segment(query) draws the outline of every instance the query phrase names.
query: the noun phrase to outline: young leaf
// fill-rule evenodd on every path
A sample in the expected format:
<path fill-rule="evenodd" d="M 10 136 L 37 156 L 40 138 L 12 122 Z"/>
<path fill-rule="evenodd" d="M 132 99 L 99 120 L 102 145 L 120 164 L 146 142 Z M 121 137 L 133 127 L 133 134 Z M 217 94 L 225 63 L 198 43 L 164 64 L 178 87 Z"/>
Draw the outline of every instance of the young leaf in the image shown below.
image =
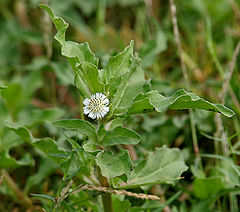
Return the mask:
<path fill-rule="evenodd" d="M 57 34 L 55 35 L 55 39 L 62 45 L 64 45 L 65 41 L 65 37 L 66 29 L 67 29 L 69 25 L 60 17 L 55 16 L 54 12 L 53 11 L 49 6 L 44 4 L 40 4 L 39 7 L 43 9 L 48 13 L 52 20 L 57 30 Z"/>
<path fill-rule="evenodd" d="M 111 82 L 109 90 L 109 97 L 111 100 L 111 112 L 113 112 L 109 114 L 110 118 L 112 114 L 118 115 L 126 113 L 133 103 L 134 99 L 141 93 L 146 93 L 149 89 L 148 83 L 145 79 L 144 72 L 140 65 L 141 61 L 138 57 L 133 57 L 132 59 L 132 63 L 130 69 L 130 71 L 121 76 L 112 82 Z"/>
<path fill-rule="evenodd" d="M 141 136 L 135 132 L 129 129 L 119 126 L 114 129 L 110 131 L 107 131 L 103 139 L 103 144 L 104 146 L 108 146 L 124 144 L 138 144 L 141 140 Z"/>
<path fill-rule="evenodd" d="M 80 63 L 85 61 L 93 64 L 97 66 L 98 65 L 98 61 L 99 59 L 95 57 L 95 56 L 90 49 L 89 45 L 87 42 L 83 43 L 80 44 L 72 41 L 65 41 L 64 45 L 62 47 L 62 55 L 70 59 L 68 62 L 69 62 L 73 69 L 74 71 L 78 62 L 79 63 Z"/>
<path fill-rule="evenodd" d="M 155 110 L 160 113 L 164 112 L 169 109 L 179 110 L 182 109 L 201 109 L 208 110 L 221 113 L 222 114 L 228 117 L 232 117 L 235 113 L 233 111 L 220 104 L 215 104 L 207 101 L 201 98 L 193 93 L 185 91 L 184 89 L 180 89 L 171 96 L 167 98 L 158 93 L 159 92 L 155 90 L 147 93 L 147 94 L 141 96 L 141 98 L 137 99 L 129 110 L 129 114 L 141 113 Z"/>
<path fill-rule="evenodd" d="M 127 72 L 129 72 L 133 56 L 133 51 L 134 41 L 131 41 L 129 46 L 125 48 L 125 50 L 117 55 L 110 58 L 108 63 L 106 67 L 105 67 L 103 71 L 104 75 L 104 81 L 107 85 L 108 84 L 110 83 L 112 79 L 116 79 L 120 76 L 124 75 Z"/>
<path fill-rule="evenodd" d="M 103 176 L 108 177 L 106 178 L 111 178 L 125 174 L 128 176 L 129 176 L 132 165 L 131 160 L 129 154 L 127 150 L 120 150 L 120 152 L 118 154 L 114 155 L 111 151 L 107 152 L 104 151 L 97 154 L 96 158 L 96 162 L 97 164 L 100 168 Z"/>
<path fill-rule="evenodd" d="M 100 81 L 99 77 L 98 70 L 97 66 L 88 62 L 81 62 L 83 63 L 79 64 L 78 68 L 80 68 L 80 72 L 79 70 L 76 74 L 82 79 L 84 79 L 85 83 L 86 84 L 87 84 L 90 91 L 93 94 L 98 93 L 96 92 L 103 93 L 104 91 L 104 86 Z"/>
<path fill-rule="evenodd" d="M 55 127 L 59 127 L 71 130 L 75 130 L 78 131 L 78 132 L 88 136 L 94 140 L 95 142 L 96 138 L 96 132 L 94 126 L 92 125 L 88 122 L 83 120 L 77 119 L 61 119 L 63 120 L 58 120 L 53 122 L 53 124 Z"/>
<path fill-rule="evenodd" d="M 150 185 L 162 183 L 174 184 L 175 181 L 180 177 L 182 173 L 189 168 L 185 165 L 183 157 L 179 149 L 175 148 L 170 149 L 166 145 L 161 148 L 157 148 L 156 151 L 149 154 L 146 160 L 141 163 L 134 169 L 129 178 L 127 183 L 120 187 L 126 188 L 130 188 L 137 187 L 145 185 Z"/>
<path fill-rule="evenodd" d="M 69 24 L 64 21 L 61 17 L 57 17 L 54 13 L 52 9 L 47 5 L 42 4 L 41 3 L 40 8 L 44 9 L 49 15 L 51 18 L 57 30 L 57 34 L 55 35 L 55 39 L 61 44 L 62 48 L 62 55 L 68 58 L 71 65 L 74 70 L 76 70 L 76 63 L 80 63 L 81 62 L 86 61 L 95 65 L 98 65 L 98 60 L 92 52 L 89 47 L 88 43 L 81 43 L 81 44 L 74 42 L 65 40 L 65 34 Z"/>
<path fill-rule="evenodd" d="M 226 187 L 226 186 L 224 183 L 224 182 L 223 178 L 219 177 L 211 177 L 209 178 L 197 178 L 194 180 L 193 187 L 194 192 L 195 196 L 201 199 L 207 199 L 213 195 L 214 195 L 218 192 Z"/>
<path fill-rule="evenodd" d="M 140 66 L 139 63 L 135 69 L 134 73 L 133 73 L 128 81 L 126 88 L 124 91 L 123 95 L 122 95 L 119 103 L 118 106 L 114 112 L 116 114 L 122 114 L 126 113 L 131 106 L 135 98 L 141 93 L 145 93 L 148 89 L 148 85 L 146 79 L 145 81 L 144 71 Z"/>
<path fill-rule="evenodd" d="M 61 51 L 62 55 L 66 57 L 73 70 L 76 72 L 80 70 L 77 67 L 77 65 L 82 63 L 83 62 L 88 62 L 92 64 L 97 66 L 98 64 L 98 60 L 92 52 L 89 47 L 88 43 L 81 43 L 81 44 L 74 42 L 70 41 L 66 41 L 65 38 L 66 29 L 68 28 L 68 23 L 65 22 L 61 17 L 57 17 L 54 13 L 52 9 L 47 5 L 41 4 L 40 7 L 46 11 L 48 13 L 52 20 L 57 30 L 57 34 L 55 35 L 55 39 L 60 43 L 62 47 Z M 85 98 L 89 98 L 91 94 L 89 91 L 87 84 L 83 83 L 86 81 L 80 75 L 76 75 L 75 82 L 76 86 L 80 91 L 81 95 Z"/>

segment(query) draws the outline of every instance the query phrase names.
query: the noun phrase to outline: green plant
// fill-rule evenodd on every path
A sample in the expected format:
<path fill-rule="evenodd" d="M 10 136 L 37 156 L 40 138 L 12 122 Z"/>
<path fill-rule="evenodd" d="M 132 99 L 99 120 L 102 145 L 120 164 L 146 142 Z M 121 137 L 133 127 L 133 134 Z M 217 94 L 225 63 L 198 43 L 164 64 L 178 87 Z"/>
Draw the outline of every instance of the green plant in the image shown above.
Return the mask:
<path fill-rule="evenodd" d="M 68 196 L 74 201 L 85 200 L 79 203 L 79 207 L 88 206 L 101 209 L 101 205 L 92 205 L 91 199 L 93 195 L 84 193 L 83 188 L 96 191 L 103 191 L 102 196 L 104 211 L 112 211 L 121 201 L 128 208 L 130 203 L 116 196 L 112 197 L 111 193 L 123 191 L 128 195 L 125 189 L 137 189 L 141 187 L 147 191 L 150 186 L 158 184 L 176 184 L 183 172 L 187 170 L 182 153 L 179 149 L 164 146 L 146 154 L 145 158 L 139 161 L 132 161 L 133 155 L 122 146 L 139 144 L 141 137 L 138 133 L 125 127 L 124 123 L 132 116 L 137 114 L 157 112 L 162 113 L 168 110 L 195 109 L 202 109 L 217 112 L 227 117 L 231 117 L 235 114 L 229 109 L 222 105 L 209 102 L 188 91 L 182 89 L 177 91 L 169 97 L 165 97 L 156 90 L 152 90 L 150 82 L 146 80 L 141 64 L 141 59 L 133 52 L 134 41 L 120 53 L 109 58 L 108 64 L 100 69 L 99 60 L 91 51 L 88 43 L 78 43 L 65 40 L 65 35 L 68 25 L 62 18 L 56 16 L 50 7 L 46 5 L 39 6 L 49 14 L 57 30 L 55 38 L 61 45 L 61 54 L 66 57 L 74 72 L 74 83 L 80 94 L 81 119 L 65 119 L 54 121 L 53 126 L 64 129 L 63 133 L 68 143 L 64 146 L 50 138 L 37 139 L 33 137 L 31 133 L 27 128 L 17 124 L 6 123 L 6 126 L 20 136 L 25 141 L 43 152 L 54 161 L 63 173 L 63 179 L 58 191 L 56 200 L 53 196 L 42 194 L 32 194 L 36 197 L 42 197 L 51 201 L 45 205 L 47 210 L 53 211 L 60 207 L 73 209 L 73 204 L 62 201 Z M 215 178 L 202 181 L 212 181 L 219 186 L 218 190 L 224 187 L 220 178 Z M 196 179 L 194 185 L 200 184 L 202 179 Z M 195 188 L 195 192 L 198 196 L 201 191 Z M 84 120 L 84 113 L 91 118 Z M 73 191 L 70 187 L 74 187 Z"/>

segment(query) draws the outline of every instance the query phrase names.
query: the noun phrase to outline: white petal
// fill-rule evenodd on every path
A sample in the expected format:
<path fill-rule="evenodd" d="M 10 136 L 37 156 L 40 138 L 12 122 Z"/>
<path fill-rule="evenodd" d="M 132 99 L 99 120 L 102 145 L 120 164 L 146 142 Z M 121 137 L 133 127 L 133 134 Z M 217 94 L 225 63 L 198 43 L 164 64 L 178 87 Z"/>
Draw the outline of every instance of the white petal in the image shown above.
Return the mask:
<path fill-rule="evenodd" d="M 101 118 L 101 114 L 99 113 L 96 114 L 97 118 L 97 119 Z"/>
<path fill-rule="evenodd" d="M 109 107 L 103 107 L 103 111 L 104 110 L 107 112 L 109 112 Z"/>
<path fill-rule="evenodd" d="M 86 115 L 90 113 L 90 110 L 88 109 L 84 109 L 84 114 Z"/>
<path fill-rule="evenodd" d="M 96 117 L 96 113 L 93 113 L 93 119 L 96 119 L 97 115 Z"/>
<path fill-rule="evenodd" d="M 98 112 L 102 115 L 100 116 L 103 117 L 107 114 L 102 111 Z"/>
<path fill-rule="evenodd" d="M 103 104 L 108 105 L 109 101 L 108 98 L 105 98 L 102 102 Z"/>
<path fill-rule="evenodd" d="M 83 104 L 87 106 L 88 104 L 89 106 L 90 100 L 91 99 L 86 98 L 83 102 Z"/>
<path fill-rule="evenodd" d="M 93 117 L 94 113 L 92 112 L 90 112 L 88 116 L 89 117 L 93 119 Z"/>

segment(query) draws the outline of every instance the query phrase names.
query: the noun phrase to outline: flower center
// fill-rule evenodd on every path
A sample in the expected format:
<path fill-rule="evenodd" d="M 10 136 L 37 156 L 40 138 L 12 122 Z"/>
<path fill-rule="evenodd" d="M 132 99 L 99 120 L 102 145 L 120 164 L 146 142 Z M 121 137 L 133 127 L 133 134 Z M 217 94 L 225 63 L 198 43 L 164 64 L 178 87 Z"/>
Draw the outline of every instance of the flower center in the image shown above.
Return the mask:
<path fill-rule="evenodd" d="M 103 104 L 102 100 L 98 98 L 92 98 L 90 101 L 89 107 L 90 109 L 91 110 L 95 112 L 97 112 L 101 111 L 104 105 Z"/>

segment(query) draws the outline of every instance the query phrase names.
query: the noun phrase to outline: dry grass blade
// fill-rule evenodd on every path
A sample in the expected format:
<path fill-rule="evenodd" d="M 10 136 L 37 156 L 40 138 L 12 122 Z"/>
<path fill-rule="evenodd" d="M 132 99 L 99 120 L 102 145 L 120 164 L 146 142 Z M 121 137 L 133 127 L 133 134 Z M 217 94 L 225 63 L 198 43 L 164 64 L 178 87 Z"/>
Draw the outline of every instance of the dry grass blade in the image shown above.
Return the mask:
<path fill-rule="evenodd" d="M 160 200 L 160 198 L 158 196 L 154 195 L 148 195 L 141 193 L 137 193 L 129 192 L 125 190 L 115 190 L 108 187 L 104 187 L 91 185 L 81 185 L 80 187 L 72 192 L 72 194 L 74 194 L 84 190 L 98 191 L 106 193 L 115 194 L 123 195 L 128 196 L 129 196 L 140 199 L 156 200 Z"/>

